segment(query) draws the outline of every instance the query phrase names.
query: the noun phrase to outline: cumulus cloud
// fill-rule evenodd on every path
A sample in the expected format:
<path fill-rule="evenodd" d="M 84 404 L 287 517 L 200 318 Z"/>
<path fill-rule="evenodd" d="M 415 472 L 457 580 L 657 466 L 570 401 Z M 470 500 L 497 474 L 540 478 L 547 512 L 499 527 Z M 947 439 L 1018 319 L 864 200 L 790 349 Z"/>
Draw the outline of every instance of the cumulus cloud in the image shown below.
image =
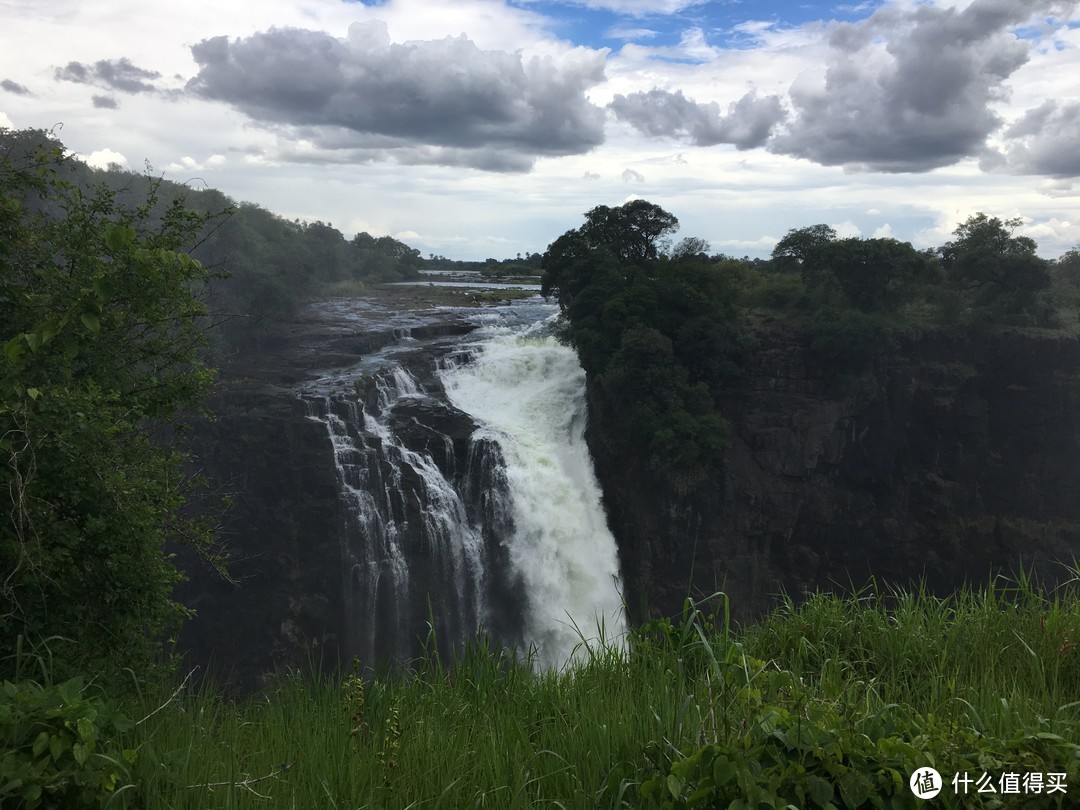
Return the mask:
<path fill-rule="evenodd" d="M 604 53 L 577 47 L 557 60 L 550 56 L 523 59 L 519 54 L 482 50 L 463 35 L 437 40 L 391 43 L 385 22 L 353 23 L 345 40 L 321 32 L 297 29 L 272 29 L 238 40 L 218 37 L 200 42 L 190 49 L 200 69 L 186 87 L 194 95 L 228 104 L 293 141 L 313 144 L 305 159 L 325 161 L 378 159 L 390 154 L 402 162 L 437 163 L 506 171 L 528 170 L 538 156 L 582 153 L 603 142 L 604 111 L 587 100 L 584 91 L 604 79 Z M 283 159 L 304 159 L 297 147 Z"/>
<path fill-rule="evenodd" d="M 54 75 L 57 80 L 98 86 L 131 94 L 149 92 L 154 92 L 157 88 L 151 82 L 161 77 L 161 73 L 137 67 L 127 57 L 116 60 L 100 60 L 92 64 L 71 61 L 65 67 L 56 69 Z"/>
<path fill-rule="evenodd" d="M 831 225 L 836 232 L 838 237 L 843 239 L 861 237 L 862 232 L 858 225 L 850 220 L 846 220 L 842 222 Z"/>
<path fill-rule="evenodd" d="M 786 114 L 778 98 L 774 96 L 759 97 L 751 92 L 729 105 L 725 114 L 716 102 L 699 103 L 686 98 L 681 91 L 671 92 L 657 89 L 646 92 L 637 92 L 627 95 L 617 94 L 610 105 L 616 116 L 646 135 L 681 138 L 702 146 L 724 143 L 735 145 L 739 150 L 762 146 L 767 140 L 774 126 L 785 119 Z"/>
<path fill-rule="evenodd" d="M 794 82 L 789 93 L 796 114 L 787 132 L 775 137 L 770 146 L 774 151 L 808 159 L 818 163 L 893 172 L 927 171 L 982 152 L 986 139 L 1002 122 L 989 105 L 1006 97 L 1005 81 L 1028 60 L 1029 46 L 1011 31 L 1037 14 L 1076 7 L 1076 0 L 1055 3 L 1027 0 L 976 0 L 961 10 L 925 4 L 880 7 L 871 17 L 855 23 L 835 25 L 831 34 L 827 66 L 823 79 L 803 78 Z"/>
<path fill-rule="evenodd" d="M 13 94 L 27 96 L 31 94 L 28 88 L 18 83 L 8 79 L 0 80 L 0 88 Z"/>
<path fill-rule="evenodd" d="M 107 148 L 93 152 L 84 158 L 85 162 L 90 166 L 102 169 L 108 168 L 114 164 L 124 167 L 128 165 L 127 159 L 123 154 Z"/>
<path fill-rule="evenodd" d="M 92 101 L 94 108 L 109 109 L 117 109 L 119 105 L 115 98 L 110 96 L 92 95 Z"/>
<path fill-rule="evenodd" d="M 1010 171 L 1022 174 L 1036 174 L 1059 178 L 1080 177 L 1080 101 L 1067 101 L 1049 100 L 1029 111 L 1005 131 L 1007 142 L 1004 152 L 983 163 L 998 164 Z"/>
<path fill-rule="evenodd" d="M 623 171 L 621 176 L 624 182 L 635 182 L 639 183 L 644 182 L 645 178 L 642 174 L 630 168 L 627 168 Z"/>
<path fill-rule="evenodd" d="M 209 169 L 219 168 L 226 163 L 226 157 L 220 154 L 213 154 L 204 161 L 198 161 L 189 156 L 185 156 L 169 164 L 164 168 L 167 172 L 203 171 Z"/>

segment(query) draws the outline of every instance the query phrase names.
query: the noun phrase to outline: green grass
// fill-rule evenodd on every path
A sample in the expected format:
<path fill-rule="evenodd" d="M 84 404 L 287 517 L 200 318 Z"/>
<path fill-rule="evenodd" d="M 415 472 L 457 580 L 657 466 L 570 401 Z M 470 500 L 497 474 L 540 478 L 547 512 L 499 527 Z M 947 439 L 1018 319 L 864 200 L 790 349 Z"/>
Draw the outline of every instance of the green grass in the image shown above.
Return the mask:
<path fill-rule="evenodd" d="M 799 607 L 788 601 L 762 624 L 737 632 L 729 628 L 724 597 L 690 606 L 678 621 L 652 621 L 633 635 L 627 652 L 595 649 L 584 664 L 560 674 L 535 672 L 529 663 L 477 643 L 448 668 L 433 659 L 383 677 L 287 678 L 263 694 L 233 703 L 209 687 L 135 695 L 114 702 L 133 723 L 120 736 L 115 749 L 134 752 L 134 762 L 105 798 L 114 807 L 183 808 L 300 808 L 887 807 L 1070 806 L 1080 795 L 1080 606 L 1073 593 L 1048 596 L 1027 585 L 1000 584 L 942 599 L 919 593 L 866 591 L 855 597 L 817 595 Z M 1009 797 L 950 797 L 951 786 L 930 804 L 915 801 L 906 784 L 911 770 L 933 764 L 943 775 L 1041 771 L 1066 773 L 1067 797 Z"/>

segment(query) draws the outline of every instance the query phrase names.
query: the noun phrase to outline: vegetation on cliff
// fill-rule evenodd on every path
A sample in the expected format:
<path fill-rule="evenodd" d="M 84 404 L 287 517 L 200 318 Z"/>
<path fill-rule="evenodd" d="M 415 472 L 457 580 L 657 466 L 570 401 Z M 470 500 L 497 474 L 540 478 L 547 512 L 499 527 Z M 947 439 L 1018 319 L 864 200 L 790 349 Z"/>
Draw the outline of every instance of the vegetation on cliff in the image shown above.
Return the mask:
<path fill-rule="evenodd" d="M 673 259 L 662 254 L 662 239 L 678 227 L 677 219 L 657 206 L 639 199 L 614 210 L 603 205 L 588 212 L 584 226 L 566 233 L 550 245 L 543 258 L 542 294 L 556 298 L 565 320 L 565 335 L 575 347 L 592 384 L 592 404 L 609 442 L 622 449 L 634 448 L 659 473 L 711 464 L 724 447 L 728 426 L 713 407 L 711 389 L 734 371 L 741 335 L 734 326 L 736 288 L 734 275 L 717 270 L 690 251 Z"/>
<path fill-rule="evenodd" d="M 954 239 L 937 249 L 920 251 L 892 238 L 839 238 L 835 230 L 822 224 L 791 230 L 775 247 L 770 262 L 706 255 L 704 239 L 685 238 L 672 249 L 666 237 L 678 228 L 677 218 L 652 203 L 638 199 L 617 208 L 598 206 L 585 214 L 585 223 L 554 240 L 542 257 L 542 292 L 559 303 L 566 338 L 576 347 L 589 376 L 596 437 L 625 457 L 647 458 L 649 468 L 659 474 L 676 474 L 683 480 L 699 479 L 721 460 L 728 426 L 715 404 L 717 388 L 736 375 L 763 322 L 781 322 L 807 345 L 827 376 L 859 375 L 894 345 L 897 336 L 917 330 L 1028 328 L 1051 329 L 1075 326 L 1080 288 L 1080 253 L 1074 250 L 1052 263 L 1037 256 L 1034 240 L 1014 234 L 1021 222 L 976 214 L 957 227 Z"/>
<path fill-rule="evenodd" d="M 0 524 L 0 648 L 8 652 L 50 646 L 57 673 L 77 666 L 93 672 L 141 671 L 161 658 L 161 645 L 187 611 L 169 597 L 178 574 L 164 550 L 170 540 L 204 549 L 210 540 L 210 519 L 182 512 L 193 483 L 181 472 L 184 458 L 175 441 L 185 413 L 199 406 L 214 375 L 201 359 L 206 308 L 200 297 L 208 272 L 183 250 L 206 221 L 177 200 L 165 205 L 153 189 L 137 207 L 122 208 L 107 187 L 84 188 L 73 181 L 70 164 L 56 145 L 27 154 L 0 152 L 0 485 L 5 519 Z M 14 658 L 0 658 L 0 675 L 11 674 Z"/>

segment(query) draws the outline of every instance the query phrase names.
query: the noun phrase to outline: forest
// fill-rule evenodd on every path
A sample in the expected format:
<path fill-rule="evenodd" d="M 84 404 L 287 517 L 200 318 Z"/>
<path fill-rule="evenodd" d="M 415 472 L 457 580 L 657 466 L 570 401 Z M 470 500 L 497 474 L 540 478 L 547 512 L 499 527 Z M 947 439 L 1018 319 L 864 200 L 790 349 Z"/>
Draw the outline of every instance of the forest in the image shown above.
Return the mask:
<path fill-rule="evenodd" d="M 722 465 L 730 426 L 716 403 L 719 389 L 745 371 L 748 352 L 764 330 L 785 329 L 798 336 L 840 387 L 858 379 L 903 334 L 938 331 L 1040 332 L 1076 338 L 1080 308 L 1080 248 L 1048 262 L 1015 221 L 977 214 L 958 224 L 950 242 L 926 251 L 893 239 L 841 238 L 823 223 L 789 231 L 766 261 L 709 254 L 706 240 L 689 236 L 672 245 L 677 217 L 646 200 L 594 208 L 543 252 L 471 265 L 430 257 L 388 236 L 345 236 L 329 224 L 292 222 L 213 190 L 195 190 L 146 174 L 87 168 L 44 132 L 0 130 L 0 471 L 5 513 L 0 538 L 0 802 L 5 807 L 532 807 L 915 807 L 907 778 L 926 764 L 950 774 L 1040 774 L 1039 806 L 1068 806 L 1080 780 L 1080 614 L 1074 588 L 1048 594 L 1030 582 L 994 583 L 946 598 L 885 589 L 785 603 L 759 626 L 733 627 L 724 594 L 687 602 L 682 615 L 653 619 L 632 630 L 625 648 L 590 646 L 584 663 L 563 672 L 537 672 L 528 658 L 478 642 L 448 667 L 434 654 L 379 674 L 343 671 L 285 678 L 262 694 L 236 701 L 206 682 L 195 688 L 177 670 L 176 632 L 192 610 L 174 600 L 179 547 L 229 575 L 214 533 L 228 502 L 192 470 L 183 440 L 191 421 L 205 412 L 222 357 L 275 344 L 275 329 L 309 299 L 352 295 L 432 269 L 476 269 L 492 275 L 542 275 L 542 293 L 560 306 L 560 336 L 575 348 L 590 382 L 590 406 L 601 441 L 638 454 L 656 475 L 696 479 Z M 943 806 L 1022 806 L 1030 798 L 1000 784 L 995 791 L 956 795 Z"/>

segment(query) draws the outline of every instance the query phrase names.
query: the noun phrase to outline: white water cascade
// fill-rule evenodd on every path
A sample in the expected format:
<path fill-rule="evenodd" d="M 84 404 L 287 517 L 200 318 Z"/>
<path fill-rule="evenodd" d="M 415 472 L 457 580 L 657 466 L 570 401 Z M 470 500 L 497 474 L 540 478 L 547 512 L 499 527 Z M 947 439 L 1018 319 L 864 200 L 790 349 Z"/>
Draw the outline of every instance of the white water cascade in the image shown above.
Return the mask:
<path fill-rule="evenodd" d="M 625 631 L 616 544 L 608 528 L 586 443 L 584 373 L 573 350 L 539 334 L 552 307 L 536 306 L 485 314 L 488 323 L 465 340 L 434 353 L 409 355 L 353 377 L 354 395 L 329 392 L 305 398 L 309 417 L 325 424 L 333 450 L 342 510 L 341 542 L 345 616 L 342 651 L 372 665 L 417 656 L 430 638 L 436 638 L 442 655 L 485 632 L 498 645 L 519 649 L 541 667 L 563 668 L 585 644 L 621 645 Z M 422 383 L 405 367 L 421 368 Z M 505 319 L 519 319 L 514 327 L 505 326 Z M 431 365 L 441 353 L 437 375 Z"/>
<path fill-rule="evenodd" d="M 602 637 L 609 644 L 621 645 L 625 632 L 616 543 L 606 524 L 600 491 L 584 436 L 586 414 L 585 376 L 575 352 L 550 336 L 533 338 L 519 331 L 494 329 L 471 362 L 451 365 L 441 376 L 450 402 L 482 423 L 482 432 L 499 446 L 504 456 L 514 518 L 513 534 L 503 539 L 511 567 L 524 581 L 526 602 L 524 635 L 543 665 L 557 668 L 571 660 L 575 650 Z"/>

